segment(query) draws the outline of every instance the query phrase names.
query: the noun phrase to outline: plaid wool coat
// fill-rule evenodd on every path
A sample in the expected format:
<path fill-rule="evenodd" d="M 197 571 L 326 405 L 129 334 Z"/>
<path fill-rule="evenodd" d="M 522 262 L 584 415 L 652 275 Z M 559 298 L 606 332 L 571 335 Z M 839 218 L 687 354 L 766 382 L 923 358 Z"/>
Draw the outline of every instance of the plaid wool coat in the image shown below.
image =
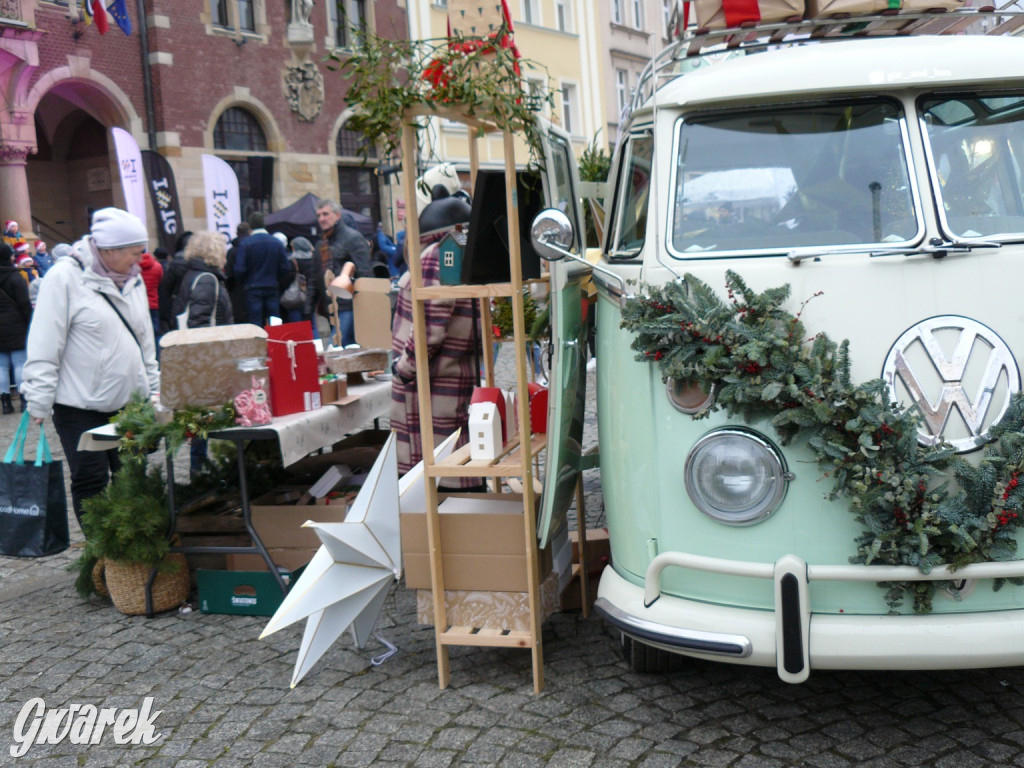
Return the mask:
<path fill-rule="evenodd" d="M 456 447 L 467 443 L 468 409 L 474 387 L 478 384 L 479 336 L 477 332 L 474 301 L 470 299 L 430 300 L 425 305 L 427 348 L 423 351 L 428 361 L 435 446 L 461 426 L 463 430 Z M 396 435 L 399 471 L 405 473 L 422 459 L 421 431 L 416 378 L 417 350 L 414 342 L 410 274 L 406 272 L 399 281 L 399 293 L 393 321 L 393 375 L 392 383 L 391 426 Z M 420 255 L 424 286 L 439 285 L 439 241 L 442 234 L 423 239 L 430 244 Z M 480 478 L 445 478 L 440 485 L 450 488 L 465 488 L 480 485 Z"/>

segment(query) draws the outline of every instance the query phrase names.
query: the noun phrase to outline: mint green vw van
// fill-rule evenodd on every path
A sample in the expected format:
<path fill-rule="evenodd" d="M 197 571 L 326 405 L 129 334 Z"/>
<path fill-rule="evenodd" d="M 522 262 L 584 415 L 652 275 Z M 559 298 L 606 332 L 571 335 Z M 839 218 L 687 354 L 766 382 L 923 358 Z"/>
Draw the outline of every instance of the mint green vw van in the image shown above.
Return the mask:
<path fill-rule="evenodd" d="M 1020 393 L 1024 340 L 1024 39 L 1000 33 L 1021 27 L 1019 15 L 967 11 L 716 32 L 706 56 L 697 35 L 682 39 L 651 63 L 620 136 L 605 197 L 607 230 L 593 278 L 598 287 L 597 386 L 600 474 L 613 560 L 600 580 L 596 609 L 622 636 L 624 650 L 636 670 L 656 669 L 683 656 L 776 668 L 782 680 L 801 683 L 813 669 L 955 669 L 1024 664 L 1024 560 L 1017 509 L 1024 511 L 1024 431 Z M 570 386 L 583 361 L 576 295 L 566 292 L 586 272 L 566 219 L 549 210 L 535 222 L 534 239 L 552 261 L 556 345 L 552 387 L 570 390 L 551 436 L 545 506 L 571 486 L 578 462 L 579 389 Z"/>

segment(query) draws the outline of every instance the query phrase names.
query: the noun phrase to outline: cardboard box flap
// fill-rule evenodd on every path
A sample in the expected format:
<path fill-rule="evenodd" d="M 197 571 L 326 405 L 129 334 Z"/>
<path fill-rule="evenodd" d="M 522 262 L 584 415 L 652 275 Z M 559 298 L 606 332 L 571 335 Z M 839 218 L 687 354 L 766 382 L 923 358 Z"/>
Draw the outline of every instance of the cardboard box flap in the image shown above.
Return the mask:
<path fill-rule="evenodd" d="M 184 329 L 171 331 L 163 335 L 160 340 L 161 350 L 176 346 L 209 342 L 214 341 L 230 341 L 254 338 L 267 340 L 267 332 L 261 327 L 251 324 L 233 324 L 229 325 Z"/>
<path fill-rule="evenodd" d="M 361 278 L 354 283 L 353 308 L 355 339 L 363 348 L 375 348 L 390 349 L 392 341 L 391 327 L 392 323 L 391 312 L 391 281 L 386 278 Z"/>

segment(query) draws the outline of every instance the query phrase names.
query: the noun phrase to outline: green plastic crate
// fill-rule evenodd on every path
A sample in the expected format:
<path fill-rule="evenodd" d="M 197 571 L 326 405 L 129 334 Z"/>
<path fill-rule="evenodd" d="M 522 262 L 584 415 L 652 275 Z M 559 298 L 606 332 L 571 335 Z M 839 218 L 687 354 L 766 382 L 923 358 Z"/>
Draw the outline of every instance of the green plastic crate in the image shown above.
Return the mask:
<path fill-rule="evenodd" d="M 277 582 L 269 571 L 231 571 L 196 569 L 200 609 L 203 613 L 241 615 L 272 616 L 280 605 L 284 597 Z M 280 573 L 290 588 L 304 570 L 304 566 L 294 571 Z"/>

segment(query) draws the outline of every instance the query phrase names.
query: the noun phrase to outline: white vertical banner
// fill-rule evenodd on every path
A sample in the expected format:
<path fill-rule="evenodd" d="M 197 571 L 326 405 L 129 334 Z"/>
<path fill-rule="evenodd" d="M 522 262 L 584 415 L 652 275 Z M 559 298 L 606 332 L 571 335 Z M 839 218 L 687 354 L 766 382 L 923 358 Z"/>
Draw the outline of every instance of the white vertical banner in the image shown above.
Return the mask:
<path fill-rule="evenodd" d="M 230 165 L 217 156 L 202 154 L 208 229 L 223 233 L 227 242 L 231 241 L 241 220 L 238 178 Z"/>
<path fill-rule="evenodd" d="M 122 186 L 125 199 L 126 210 L 139 218 L 147 226 L 146 188 L 144 172 L 139 145 L 129 132 L 115 126 L 112 130 Z"/>

